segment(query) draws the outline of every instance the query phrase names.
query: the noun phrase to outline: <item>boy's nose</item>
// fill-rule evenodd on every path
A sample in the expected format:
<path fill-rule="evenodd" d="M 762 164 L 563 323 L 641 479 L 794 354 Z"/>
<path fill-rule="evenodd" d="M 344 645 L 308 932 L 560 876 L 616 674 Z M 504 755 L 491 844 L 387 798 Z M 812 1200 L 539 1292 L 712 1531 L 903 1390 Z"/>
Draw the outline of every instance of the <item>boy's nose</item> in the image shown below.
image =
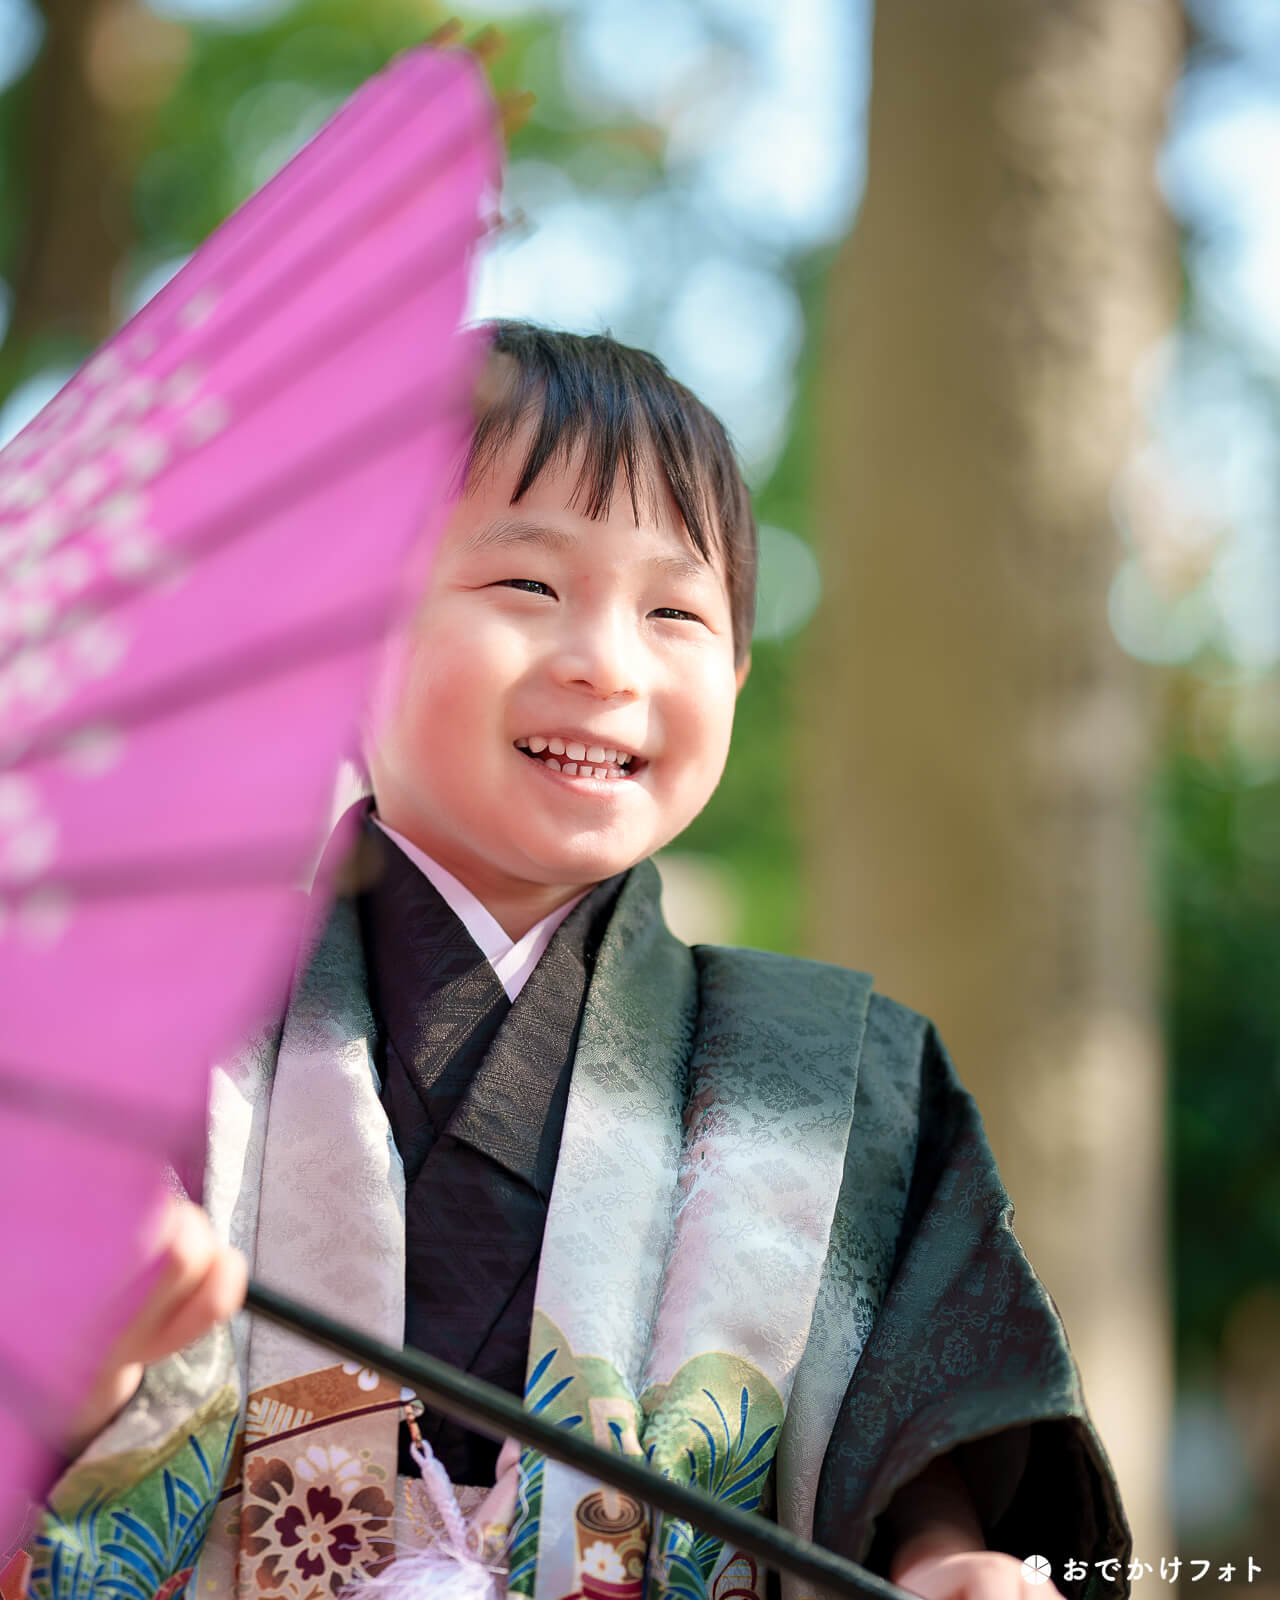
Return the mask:
<path fill-rule="evenodd" d="M 633 697 L 640 692 L 640 671 L 634 642 L 624 637 L 625 629 L 602 622 L 594 626 L 583 627 L 564 640 L 558 663 L 558 676 L 566 686 L 584 690 L 603 700 L 610 700 L 619 696 Z"/>

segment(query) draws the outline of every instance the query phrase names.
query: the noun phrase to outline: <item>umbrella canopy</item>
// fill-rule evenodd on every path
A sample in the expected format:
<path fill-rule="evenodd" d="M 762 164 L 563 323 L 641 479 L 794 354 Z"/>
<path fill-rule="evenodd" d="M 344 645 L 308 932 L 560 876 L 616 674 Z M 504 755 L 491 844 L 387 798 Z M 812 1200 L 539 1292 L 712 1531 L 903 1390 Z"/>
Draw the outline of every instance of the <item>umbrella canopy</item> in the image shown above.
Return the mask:
<path fill-rule="evenodd" d="M 304 909 L 299 883 L 323 842 L 339 757 L 353 750 L 378 644 L 417 592 L 471 415 L 470 394 L 483 344 L 458 332 L 467 297 L 469 257 L 497 182 L 496 115 L 477 64 L 463 52 L 411 50 L 362 88 L 294 160 L 217 231 L 173 281 L 84 366 L 0 457 L 0 1134 L 7 1154 L 0 1166 L 0 1283 L 9 1313 L 0 1326 L 0 1539 L 11 1535 L 101 1357 L 147 1291 L 137 1272 L 140 1234 L 162 1195 L 162 1167 L 201 1148 L 209 1065 L 283 1002 Z"/>
<path fill-rule="evenodd" d="M 14 1534 L 101 1357 L 148 1289 L 136 1271 L 145 1220 L 161 1198 L 164 1164 L 198 1165 L 210 1063 L 283 1008 L 307 904 L 297 892 L 325 839 L 337 762 L 354 748 L 379 644 L 417 595 L 471 420 L 470 394 L 483 344 L 460 333 L 470 256 L 497 180 L 493 106 L 469 57 L 413 50 L 360 90 L 295 160 L 219 229 L 176 278 L 70 381 L 0 457 L 0 979 L 5 1025 L 1 1047 L 0 1282 L 11 1313 L 0 1325 L 0 1547 Z M 886 1600 L 903 1592 L 825 1550 L 533 1418 L 509 1397 L 412 1351 L 393 1352 L 254 1283 L 248 1302 L 259 1312 L 395 1375 L 468 1424 L 514 1436 L 835 1593 Z"/>

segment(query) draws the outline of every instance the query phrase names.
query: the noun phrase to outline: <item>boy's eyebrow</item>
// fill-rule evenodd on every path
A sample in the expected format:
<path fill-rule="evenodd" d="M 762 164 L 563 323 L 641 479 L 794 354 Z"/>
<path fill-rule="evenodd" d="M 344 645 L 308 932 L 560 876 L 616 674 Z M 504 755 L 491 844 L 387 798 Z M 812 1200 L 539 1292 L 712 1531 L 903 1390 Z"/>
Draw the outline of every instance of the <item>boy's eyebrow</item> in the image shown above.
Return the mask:
<path fill-rule="evenodd" d="M 579 543 L 578 537 L 566 530 L 532 520 L 515 518 L 501 518 L 469 534 L 460 549 L 463 555 L 528 546 L 558 551 L 575 548 Z M 644 564 L 675 578 L 695 579 L 707 577 L 710 573 L 708 566 L 691 555 L 672 555 L 646 558 Z"/>
<path fill-rule="evenodd" d="M 562 529 L 523 519 L 501 518 L 496 521 L 480 528 L 471 533 L 461 546 L 461 553 L 466 554 L 530 545 L 543 548 L 559 550 L 571 547 L 577 542 L 573 535 Z"/>

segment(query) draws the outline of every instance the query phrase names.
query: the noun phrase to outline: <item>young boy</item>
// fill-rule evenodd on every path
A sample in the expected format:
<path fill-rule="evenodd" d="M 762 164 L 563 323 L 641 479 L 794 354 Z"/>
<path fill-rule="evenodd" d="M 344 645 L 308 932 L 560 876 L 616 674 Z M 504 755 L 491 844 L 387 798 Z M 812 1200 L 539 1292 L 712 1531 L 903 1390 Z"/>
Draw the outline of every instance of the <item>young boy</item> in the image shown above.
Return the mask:
<path fill-rule="evenodd" d="M 71 1594 L 95 1570 L 112 1593 L 327 1595 L 388 1565 L 399 1542 L 447 1537 L 451 1510 L 422 1469 L 422 1437 L 455 1484 L 475 1552 L 504 1559 L 513 1591 L 640 1600 L 647 1566 L 658 1592 L 764 1600 L 768 1582 L 752 1561 L 678 1524 L 653 1529 L 640 1505 L 422 1411 L 382 1379 L 265 1325 L 237 1318 L 234 1350 L 221 1327 L 243 1298 L 246 1252 L 262 1280 L 388 1339 L 421 1347 L 525 1396 L 526 1405 L 809 1535 L 931 1600 L 1022 1595 L 1024 1557 L 1044 1556 L 1063 1595 L 1125 1595 L 1131 1544 L 1110 1465 L 1089 1421 L 1057 1311 L 1022 1255 L 978 1115 L 928 1021 L 872 992 L 867 975 L 758 953 L 684 947 L 663 926 L 652 856 L 699 814 L 720 779 L 750 654 L 756 539 L 748 495 L 721 425 L 651 357 L 613 342 L 502 322 L 461 499 L 441 539 L 405 658 L 386 679 L 366 754 L 373 784 L 345 885 L 301 965 L 285 1018 L 237 1062 L 215 1073 L 204 1210 L 175 1200 L 164 1241 L 168 1274 L 103 1368 L 33 1552 L 32 1593 Z"/>

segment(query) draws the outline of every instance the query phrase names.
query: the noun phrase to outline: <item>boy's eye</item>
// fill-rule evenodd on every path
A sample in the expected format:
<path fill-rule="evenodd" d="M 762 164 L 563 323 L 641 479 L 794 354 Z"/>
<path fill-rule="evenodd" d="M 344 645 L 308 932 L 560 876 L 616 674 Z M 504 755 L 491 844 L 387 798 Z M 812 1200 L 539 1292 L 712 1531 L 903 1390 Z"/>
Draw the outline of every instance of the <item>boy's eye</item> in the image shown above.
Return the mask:
<path fill-rule="evenodd" d="M 554 598 L 554 590 L 543 581 L 524 578 L 510 578 L 497 581 L 494 586 L 514 588 L 524 593 L 545 594 Z M 651 614 L 665 619 L 685 620 L 699 624 L 703 619 L 695 613 L 675 607 L 662 607 L 654 610 Z"/>
<path fill-rule="evenodd" d="M 518 588 L 525 592 L 544 592 L 549 594 L 553 592 L 548 585 L 540 581 L 523 578 L 499 580 L 497 586 L 508 586 Z"/>

